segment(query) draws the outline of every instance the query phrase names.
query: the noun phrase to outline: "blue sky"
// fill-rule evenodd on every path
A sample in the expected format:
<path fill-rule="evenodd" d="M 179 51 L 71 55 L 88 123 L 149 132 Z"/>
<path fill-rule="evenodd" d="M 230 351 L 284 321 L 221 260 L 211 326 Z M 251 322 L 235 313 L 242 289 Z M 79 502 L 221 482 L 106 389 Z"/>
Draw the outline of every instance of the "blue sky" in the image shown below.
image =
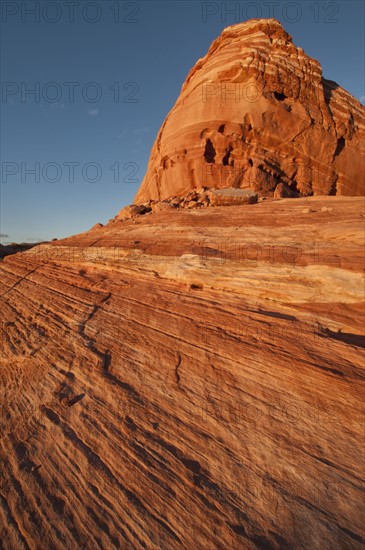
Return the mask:
<path fill-rule="evenodd" d="M 173 105 L 189 70 L 226 26 L 258 16 L 267 17 L 274 15 L 293 37 L 294 42 L 322 64 L 324 77 L 335 81 L 364 102 L 364 2 L 359 1 L 243 2 L 155 1 L 79 1 L 66 4 L 62 1 L 3 1 L 1 5 L 1 63 L 2 67 L 1 124 L 1 212 L 0 225 L 1 241 L 31 241 L 64 237 L 87 230 L 97 222 L 105 223 L 125 205 L 131 203 L 144 175 L 151 147 L 164 118 Z"/>

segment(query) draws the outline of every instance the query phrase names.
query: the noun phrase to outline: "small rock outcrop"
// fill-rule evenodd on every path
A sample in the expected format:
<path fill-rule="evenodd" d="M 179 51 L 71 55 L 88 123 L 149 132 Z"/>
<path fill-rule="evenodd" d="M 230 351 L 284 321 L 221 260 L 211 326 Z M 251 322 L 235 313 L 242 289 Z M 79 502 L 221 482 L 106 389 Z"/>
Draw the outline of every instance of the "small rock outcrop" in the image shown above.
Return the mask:
<path fill-rule="evenodd" d="M 162 125 L 152 149 L 147 172 L 135 199 L 138 204 L 153 199 L 164 200 L 175 195 L 182 196 L 199 186 L 249 188 L 263 196 L 272 196 L 278 186 L 285 186 L 300 196 L 319 195 L 363 195 L 365 149 L 364 145 L 365 109 L 356 99 L 334 82 L 324 79 L 320 63 L 293 44 L 291 37 L 276 19 L 255 19 L 226 28 L 212 44 L 206 56 L 198 61 L 189 73 L 175 105 Z M 281 189 L 276 196 L 290 196 Z"/>
<path fill-rule="evenodd" d="M 211 189 L 207 187 L 203 187 L 196 190 L 190 191 L 183 197 L 174 196 L 168 199 L 160 200 L 155 200 L 151 199 L 142 205 L 135 204 L 124 207 L 109 223 L 113 223 L 128 220 L 149 213 L 172 209 L 180 209 L 205 208 L 211 206 L 235 206 L 245 204 L 253 204 L 258 202 L 258 194 L 249 189 L 237 189 L 233 188 L 217 189 Z M 278 198 L 291 197 L 295 195 L 292 191 L 286 195 L 278 195 Z"/>
<path fill-rule="evenodd" d="M 138 215 L 142 215 L 146 213 L 147 211 L 151 211 L 151 208 L 149 208 L 144 205 L 139 205 L 134 204 L 126 206 L 122 209 L 114 219 L 118 221 L 119 220 L 126 220 L 134 217 Z"/>
<path fill-rule="evenodd" d="M 211 200 L 211 204 L 214 206 L 226 206 L 246 204 L 255 204 L 258 200 L 258 195 L 249 189 L 235 189 L 229 188 L 227 189 L 217 189 L 212 191 Z"/>

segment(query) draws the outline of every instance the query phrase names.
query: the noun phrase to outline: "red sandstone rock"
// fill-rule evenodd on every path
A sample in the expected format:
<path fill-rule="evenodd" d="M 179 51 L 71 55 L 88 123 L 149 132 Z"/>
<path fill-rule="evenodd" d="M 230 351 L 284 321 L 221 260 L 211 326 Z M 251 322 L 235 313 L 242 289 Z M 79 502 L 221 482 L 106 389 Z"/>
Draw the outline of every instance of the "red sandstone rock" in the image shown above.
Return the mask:
<path fill-rule="evenodd" d="M 229 27 L 214 41 L 205 57 L 199 60 L 189 73 L 176 103 L 163 124 L 152 149 L 147 172 L 135 199 L 138 204 L 150 198 L 162 199 L 177 195 L 184 195 L 190 190 L 201 186 L 251 188 L 263 195 L 272 195 L 278 183 L 290 184 L 302 195 L 320 194 L 364 195 L 365 123 L 364 108 L 356 99 L 335 83 L 323 78 L 320 64 L 294 45 L 291 38 L 275 19 L 249 21 Z"/>
<path fill-rule="evenodd" d="M 247 204 L 255 204 L 258 200 L 258 194 L 249 189 L 241 189 L 228 188 L 224 189 L 216 189 L 212 190 L 211 195 L 211 200 L 210 204 L 213 206 L 229 206 Z"/>
<path fill-rule="evenodd" d="M 162 201 L 161 202 L 157 202 L 151 206 L 153 212 L 156 212 L 164 210 L 168 210 L 174 207 L 173 206 L 171 203 Z"/>
<path fill-rule="evenodd" d="M 151 208 L 149 208 L 144 205 L 137 205 L 133 204 L 125 207 L 121 210 L 115 218 L 116 221 L 120 220 L 120 221 L 129 219 L 134 217 L 138 215 L 142 215 L 151 210 Z"/>
<path fill-rule="evenodd" d="M 95 224 L 90 230 L 91 231 L 93 231 L 102 227 L 103 227 L 103 224 L 99 223 Z M 52 240 L 56 240 L 58 239 L 54 239 Z"/>
<path fill-rule="evenodd" d="M 291 190 L 288 186 L 283 183 L 279 183 L 275 188 L 274 193 L 274 198 L 296 198 L 298 197 L 298 193 L 294 191 Z"/>
<path fill-rule="evenodd" d="M 295 48 L 276 21 L 253 22 L 227 29 L 190 74 L 186 84 L 187 126 L 178 103 L 152 155 L 151 167 L 141 191 L 145 204 L 126 207 L 110 224 L 6 258 L 0 265 L 0 359 L 2 392 L 0 396 L 0 539 L 3 548 L 205 549 L 362 549 L 365 533 L 363 488 L 364 398 L 364 295 L 364 200 L 354 197 L 309 197 L 231 206 L 217 206 L 258 196 L 254 190 L 281 197 L 295 181 L 302 192 L 329 191 L 338 173 L 338 193 L 359 190 L 349 177 L 359 172 L 352 152 L 359 144 L 358 107 L 344 90 L 334 90 L 327 102 L 313 100 L 304 110 L 305 93 L 321 91 L 319 65 Z M 238 109 L 233 123 L 224 118 L 215 134 L 210 128 L 218 109 L 205 106 L 199 119 L 193 104 L 194 87 L 202 84 L 201 78 L 220 77 L 222 82 L 245 82 L 246 74 L 264 84 L 263 95 L 241 125 Z M 200 153 L 229 169 L 250 158 L 257 169 L 253 188 L 239 189 L 248 182 L 246 171 L 232 190 L 230 181 L 211 189 L 195 181 L 194 172 L 201 162 Z M 189 147 L 163 159 L 164 177 L 151 184 L 154 163 L 180 138 L 172 132 L 179 128 Z M 322 161 L 330 164 L 329 181 L 310 179 L 321 149 Z M 300 130 L 294 119 L 313 115 L 313 126 Z M 333 157 L 331 146 L 334 132 L 344 138 Z M 207 121 L 201 140 L 207 144 L 196 146 L 195 131 Z M 169 193 L 185 197 L 162 203 L 161 199 Z M 284 181 L 291 157 L 298 165 Z M 353 124 L 347 120 L 349 104 L 354 112 Z M 283 145 L 284 122 L 289 141 Z M 317 156 L 308 157 L 311 146 Z"/>
<path fill-rule="evenodd" d="M 1 466 L 0 535 L 3 548 L 178 549 L 361 549 L 365 534 L 362 455 L 364 439 L 363 266 L 364 258 L 363 199 L 343 197 L 312 197 L 201 209 L 170 209 L 128 220 L 11 256 L 0 262 L 0 317 L 1 417 L 0 462 Z M 313 214 L 302 213 L 305 207 L 315 210 Z"/>

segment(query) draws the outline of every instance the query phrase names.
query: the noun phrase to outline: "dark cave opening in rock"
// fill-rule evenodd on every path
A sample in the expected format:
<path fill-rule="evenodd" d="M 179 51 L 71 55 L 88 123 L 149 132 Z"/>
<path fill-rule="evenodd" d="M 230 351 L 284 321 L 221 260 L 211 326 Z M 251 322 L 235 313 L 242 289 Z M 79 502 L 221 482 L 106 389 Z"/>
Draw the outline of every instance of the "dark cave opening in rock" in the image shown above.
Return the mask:
<path fill-rule="evenodd" d="M 226 154 L 224 156 L 222 160 L 223 165 L 225 166 L 229 165 L 230 153 L 231 155 L 232 148 L 230 145 L 226 151 Z"/>
<path fill-rule="evenodd" d="M 207 139 L 205 148 L 204 157 L 207 163 L 215 163 L 215 159 L 216 153 L 215 149 L 210 139 Z"/>
<path fill-rule="evenodd" d="M 298 196 L 300 195 L 300 191 L 298 189 L 298 184 L 296 180 L 288 180 L 288 181 L 286 184 L 284 181 L 284 183 L 290 190 L 291 191 L 298 194 Z"/>
<path fill-rule="evenodd" d="M 334 154 L 334 156 L 335 156 L 339 155 L 344 148 L 345 146 L 345 141 L 344 137 L 342 137 L 338 139 L 336 150 Z"/>
<path fill-rule="evenodd" d="M 283 100 L 287 99 L 287 96 L 285 94 L 277 92 L 274 92 L 274 95 L 276 99 L 280 101 L 285 101 Z"/>
<path fill-rule="evenodd" d="M 223 134 L 225 129 L 225 124 L 223 124 L 219 126 L 218 131 L 219 133 Z"/>
<path fill-rule="evenodd" d="M 329 195 L 332 196 L 338 195 L 337 194 L 337 186 L 338 176 L 336 175 L 331 187 L 330 192 L 329 190 Z"/>

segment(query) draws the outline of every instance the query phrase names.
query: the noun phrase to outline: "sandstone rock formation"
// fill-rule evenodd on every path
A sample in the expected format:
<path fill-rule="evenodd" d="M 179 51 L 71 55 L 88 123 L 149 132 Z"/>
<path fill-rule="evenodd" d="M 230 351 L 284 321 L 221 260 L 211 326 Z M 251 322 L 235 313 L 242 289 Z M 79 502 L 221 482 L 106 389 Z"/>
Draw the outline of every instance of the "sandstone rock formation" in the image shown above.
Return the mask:
<path fill-rule="evenodd" d="M 313 193 L 360 194 L 361 114 L 359 105 L 347 93 L 322 79 L 320 65 L 294 46 L 277 21 L 253 21 L 227 29 L 190 73 L 176 106 L 167 119 L 152 152 L 150 165 L 137 199 L 106 225 L 97 224 L 81 235 L 42 244 L 0 262 L 0 428 L 0 546 L 6 550 L 52 549 L 123 550 L 283 550 L 362 550 L 365 540 L 364 472 L 364 250 L 364 203 L 362 197 L 324 196 L 284 198 Z M 232 83 L 254 85 L 261 91 L 256 101 L 217 104 L 217 81 L 227 95 Z M 210 166 L 212 182 L 199 176 L 203 166 Z M 202 85 L 210 97 L 200 100 Z M 219 180 L 220 166 L 226 180 Z"/>
<path fill-rule="evenodd" d="M 363 306 L 364 214 L 362 198 L 313 197 L 209 208 L 172 208 L 99 227 L 78 236 L 46 244 L 5 259 L 0 265 L 0 335 L 1 345 L 0 536 L 4 550 L 36 548 L 139 549 L 360 549 L 365 535 L 363 487 L 364 399 Z"/>
<path fill-rule="evenodd" d="M 320 64 L 294 45 L 291 38 L 275 19 L 249 21 L 229 27 L 214 41 L 205 57 L 199 60 L 189 73 L 175 105 L 162 125 L 152 150 L 146 175 L 135 199 L 136 204 L 151 199 L 163 199 L 179 195 L 201 186 L 251 188 L 263 195 L 273 195 L 277 184 L 285 184 L 293 191 L 303 195 L 364 195 L 365 133 L 365 109 L 357 100 L 334 82 L 324 79 Z"/>

